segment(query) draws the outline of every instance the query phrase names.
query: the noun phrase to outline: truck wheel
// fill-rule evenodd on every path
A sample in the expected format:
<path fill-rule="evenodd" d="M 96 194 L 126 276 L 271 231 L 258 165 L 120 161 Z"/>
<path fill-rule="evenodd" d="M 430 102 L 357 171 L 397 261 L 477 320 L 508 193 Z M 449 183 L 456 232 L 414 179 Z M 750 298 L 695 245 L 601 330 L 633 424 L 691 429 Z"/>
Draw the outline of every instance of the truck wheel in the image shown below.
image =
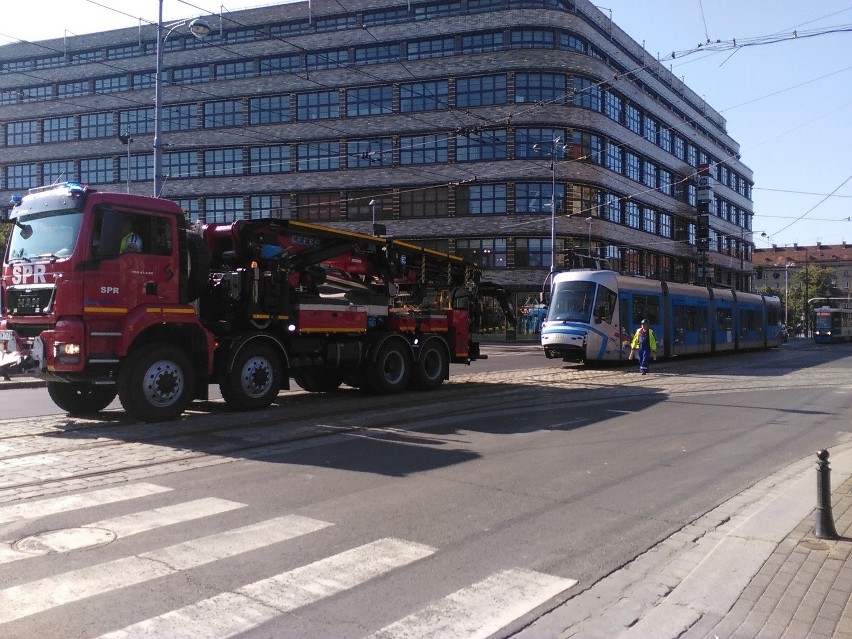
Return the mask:
<path fill-rule="evenodd" d="M 277 353 L 269 346 L 262 344 L 250 344 L 239 351 L 230 368 L 223 371 L 219 381 L 220 391 L 227 404 L 234 409 L 253 410 L 267 407 L 275 400 L 282 386 L 282 366 Z"/>
<path fill-rule="evenodd" d="M 116 396 L 116 386 L 97 386 L 92 384 L 78 383 L 47 382 L 48 393 L 53 402 L 60 408 L 72 416 L 87 415 L 98 413 L 111 403 Z"/>
<path fill-rule="evenodd" d="M 449 358 L 445 346 L 437 339 L 432 338 L 421 348 L 418 359 L 414 366 L 412 381 L 415 388 L 423 390 L 431 390 L 441 385 L 446 378 L 449 364 Z"/>
<path fill-rule="evenodd" d="M 367 381 L 370 388 L 375 392 L 385 394 L 398 392 L 406 389 L 412 370 L 412 360 L 406 344 L 397 339 L 391 339 L 384 343 L 377 353 L 375 362 L 368 363 L 367 374 Z"/>
<path fill-rule="evenodd" d="M 344 376 L 339 371 L 333 370 L 308 370 L 293 374 L 293 379 L 300 387 L 309 392 L 331 392 L 337 390 L 344 380 Z"/>
<path fill-rule="evenodd" d="M 195 383 L 195 372 L 189 359 L 186 354 L 173 345 L 161 344 L 153 344 L 133 351 L 129 354 L 118 376 L 118 396 L 126 412 L 133 418 L 148 422 L 164 421 L 178 418 L 192 400 Z"/>

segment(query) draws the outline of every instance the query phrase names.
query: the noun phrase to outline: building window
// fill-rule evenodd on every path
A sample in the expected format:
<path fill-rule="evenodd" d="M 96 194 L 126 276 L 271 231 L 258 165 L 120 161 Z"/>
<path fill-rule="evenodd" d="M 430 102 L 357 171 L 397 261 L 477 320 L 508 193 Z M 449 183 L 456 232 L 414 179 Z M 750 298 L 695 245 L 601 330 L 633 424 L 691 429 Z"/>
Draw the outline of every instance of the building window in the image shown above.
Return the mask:
<path fill-rule="evenodd" d="M 468 35 L 462 37 L 462 53 L 477 53 L 495 51 L 499 51 L 504 49 L 504 41 L 503 32 L 499 32 L 480 33 Z"/>
<path fill-rule="evenodd" d="M 24 189 L 33 188 L 39 186 L 38 179 L 38 168 L 36 164 L 23 164 L 19 165 L 9 165 L 7 168 L 7 180 L 6 189 Z"/>
<path fill-rule="evenodd" d="M 347 116 L 352 117 L 372 115 L 389 114 L 393 112 L 393 90 L 391 85 L 386 86 L 381 86 L 349 89 L 346 94 L 347 106 Z"/>
<path fill-rule="evenodd" d="M 407 43 L 407 60 L 413 60 L 438 57 L 451 56 L 455 54 L 455 42 L 453 37 L 439 38 L 421 41 L 412 41 Z"/>
<path fill-rule="evenodd" d="M 259 65 L 259 76 L 266 76 L 292 72 L 301 70 L 302 66 L 300 55 L 285 55 L 265 58 L 261 59 Z"/>
<path fill-rule="evenodd" d="M 182 104 L 180 105 L 171 105 L 163 109 L 162 128 L 163 132 L 194 130 L 198 128 L 198 112 L 196 104 Z"/>
<path fill-rule="evenodd" d="M 153 154 L 146 154 L 144 155 L 137 155 L 131 156 L 130 171 L 130 181 L 148 181 L 153 180 L 154 173 L 153 160 Z M 119 158 L 119 181 L 127 181 L 127 157 L 126 155 Z"/>
<path fill-rule="evenodd" d="M 9 122 L 6 127 L 6 146 L 13 146 L 35 144 L 39 143 L 39 130 L 38 121 Z"/>
<path fill-rule="evenodd" d="M 661 212 L 657 214 L 659 226 L 659 236 L 666 238 L 672 238 L 672 228 L 671 217 L 669 214 Z"/>
<path fill-rule="evenodd" d="M 648 140 L 656 145 L 658 141 L 660 126 L 658 121 L 649 116 L 645 115 L 644 118 L 644 137 Z"/>
<path fill-rule="evenodd" d="M 210 66 L 206 65 L 187 67 L 174 69 L 172 72 L 172 82 L 176 84 L 186 84 L 206 82 L 211 79 Z"/>
<path fill-rule="evenodd" d="M 641 222 L 639 207 L 637 203 L 630 200 L 626 200 L 624 205 L 625 213 L 625 217 L 624 221 L 625 225 L 631 228 L 637 229 L 641 228 L 640 222 Z"/>
<path fill-rule="evenodd" d="M 170 179 L 178 179 L 198 177 L 198 154 L 194 151 L 177 152 L 163 153 L 162 174 Z"/>
<path fill-rule="evenodd" d="M 389 167 L 392 163 L 392 142 L 391 138 L 379 138 L 381 139 L 351 141 L 347 143 L 347 165 L 349 169 L 358 168 L 369 168 L 384 165 Z"/>
<path fill-rule="evenodd" d="M 340 168 L 340 153 L 339 144 L 335 142 L 319 142 L 315 143 L 307 143 L 299 144 L 297 148 L 297 160 L 298 170 L 303 172 L 337 170 Z"/>
<path fill-rule="evenodd" d="M 364 46 L 355 48 L 355 65 L 368 64 L 374 64 L 394 62 L 398 62 L 401 58 L 401 50 L 399 44 L 391 44 L 387 44 Z"/>
<path fill-rule="evenodd" d="M 566 104 L 567 86 L 566 78 L 563 74 L 519 73 L 516 76 L 515 103 L 530 103 L 545 102 L 555 104 Z"/>
<path fill-rule="evenodd" d="M 315 20 L 315 27 L 317 31 L 329 31 L 350 29 L 357 26 L 356 16 L 352 15 L 344 15 L 340 16 L 334 16 L 327 18 L 320 18 Z"/>
<path fill-rule="evenodd" d="M 641 178 L 641 158 L 633 152 L 627 151 L 624 153 L 625 159 L 625 166 L 626 170 L 625 173 L 628 178 L 639 182 Z"/>
<path fill-rule="evenodd" d="M 349 65 L 348 52 L 347 48 L 316 53 L 308 53 L 306 56 L 306 70 L 312 70 L 333 69 Z"/>
<path fill-rule="evenodd" d="M 553 146 L 554 140 L 558 139 L 562 141 L 566 140 L 566 133 L 564 129 L 539 128 L 518 128 L 515 132 L 515 158 L 545 158 L 549 159 Z M 557 152 L 557 159 L 564 159 L 564 152 Z M 535 145 L 539 145 L 540 150 L 534 149 Z"/>
<path fill-rule="evenodd" d="M 552 199 L 555 200 L 557 214 L 562 210 L 565 199 L 565 185 L 560 183 L 556 184 L 555 198 L 550 198 L 554 188 L 552 182 L 546 183 L 515 183 L 515 212 L 521 214 L 530 213 L 534 214 L 545 213 L 550 214 Z"/>
<path fill-rule="evenodd" d="M 511 47 L 514 49 L 553 49 L 555 42 L 554 33 L 548 30 L 532 29 L 511 31 Z"/>
<path fill-rule="evenodd" d="M 149 72 L 135 73 L 131 75 L 131 84 L 134 89 L 150 88 L 155 86 L 155 74 L 154 70 Z"/>
<path fill-rule="evenodd" d="M 43 177 L 42 184 L 50 184 L 68 181 L 75 181 L 77 178 L 76 166 L 74 161 L 66 160 L 61 161 L 45 162 L 42 169 Z"/>
<path fill-rule="evenodd" d="M 660 148 L 669 153 L 673 152 L 672 151 L 672 133 L 670 129 L 665 128 L 661 128 L 659 134 L 659 144 Z"/>
<path fill-rule="evenodd" d="M 507 189 L 506 184 L 495 184 L 493 185 L 478 185 L 459 188 L 457 192 L 457 210 L 459 215 L 506 215 Z"/>
<path fill-rule="evenodd" d="M 685 160 L 686 154 L 686 142 L 680 135 L 674 135 L 674 156 L 681 160 Z"/>
<path fill-rule="evenodd" d="M 602 147 L 603 142 L 600 136 L 587 132 L 575 130 L 573 134 L 571 153 L 573 159 L 586 159 L 595 164 L 604 165 L 605 159 Z"/>
<path fill-rule="evenodd" d="M 605 197 L 603 213 L 603 218 L 609 221 L 617 224 L 621 224 L 621 200 L 617 196 L 610 194 L 606 194 Z"/>
<path fill-rule="evenodd" d="M 269 124 L 286 122 L 290 121 L 290 95 L 279 95 L 275 96 L 269 96 L 249 99 L 249 105 L 250 125 L 256 125 Z"/>
<path fill-rule="evenodd" d="M 174 201 L 181 207 L 190 223 L 194 223 L 200 219 L 200 206 L 198 198 L 186 198 L 184 199 L 175 199 Z"/>
<path fill-rule="evenodd" d="M 255 76 L 254 61 L 241 61 L 239 62 L 228 62 L 215 65 L 215 74 L 217 80 L 231 79 L 249 77 Z"/>
<path fill-rule="evenodd" d="M 435 81 L 404 84 L 400 86 L 400 112 L 417 112 L 446 109 L 448 105 L 449 86 L 447 81 Z"/>
<path fill-rule="evenodd" d="M 424 218 L 445 217 L 449 216 L 448 203 L 448 190 L 445 186 L 432 188 L 405 190 L 400 193 L 400 217 L 404 219 L 409 218 Z"/>
<path fill-rule="evenodd" d="M 586 41 L 571 34 L 565 33 L 561 33 L 559 36 L 559 48 L 565 50 L 574 51 L 582 53 L 588 53 L 588 45 Z"/>
<path fill-rule="evenodd" d="M 94 89 L 95 93 L 108 93 L 128 90 L 129 86 L 129 80 L 127 75 L 119 75 L 103 78 L 99 78 L 94 80 Z"/>
<path fill-rule="evenodd" d="M 601 109 L 601 93 L 599 84 L 588 78 L 576 76 L 573 79 L 573 98 L 572 102 L 574 106 L 590 109 L 599 112 Z"/>
<path fill-rule="evenodd" d="M 407 8 L 403 7 L 402 8 L 365 12 L 363 16 L 363 24 L 372 26 L 377 25 L 392 24 L 409 21 L 410 14 Z"/>
<path fill-rule="evenodd" d="M 250 199 L 250 214 L 251 218 L 260 219 L 265 218 L 290 219 L 290 197 L 273 195 L 267 195 L 265 196 L 252 196 Z"/>
<path fill-rule="evenodd" d="M 53 90 L 52 85 L 41 85 L 43 86 L 27 87 L 22 88 L 18 94 L 21 102 L 28 102 L 49 100 L 53 98 Z"/>
<path fill-rule="evenodd" d="M 646 233 L 657 234 L 657 213 L 652 207 L 642 207 L 642 211 L 643 221 L 642 228 Z"/>
<path fill-rule="evenodd" d="M 607 141 L 606 148 L 606 167 L 614 172 L 621 174 L 623 169 L 622 150 L 619 145 L 612 141 Z"/>
<path fill-rule="evenodd" d="M 463 132 L 456 134 L 456 161 L 461 162 L 493 160 L 505 160 L 507 156 L 507 133 L 505 129 L 493 131 L 485 131 Z"/>
<path fill-rule="evenodd" d="M 407 136 L 400 137 L 400 165 L 424 164 L 446 163 L 448 159 L 448 135 L 439 135 Z"/>
<path fill-rule="evenodd" d="M 639 108 L 633 104 L 627 103 L 625 110 L 625 121 L 624 123 L 627 128 L 637 134 L 641 135 L 642 131 L 642 114 Z"/>
<path fill-rule="evenodd" d="M 316 193 L 299 194 L 298 198 L 298 219 L 302 220 L 317 221 L 337 221 L 341 219 L 339 193 L 335 192 L 322 192 Z"/>
<path fill-rule="evenodd" d="M 230 148 L 228 149 L 218 149 L 208 150 L 204 152 L 204 168 L 206 177 L 243 175 L 244 171 L 243 160 L 243 152 L 241 148 Z"/>
<path fill-rule="evenodd" d="M 515 242 L 515 267 L 541 267 L 550 265 L 552 255 L 550 238 L 545 239 L 541 238 L 517 238 Z M 557 256 L 557 259 L 562 256 Z"/>
<path fill-rule="evenodd" d="M 209 102 L 204 104 L 204 128 L 213 128 L 233 126 L 242 126 L 244 123 L 243 108 L 243 104 L 241 100 L 227 100 L 223 101 Z"/>
<path fill-rule="evenodd" d="M 154 108 L 142 108 L 119 112 L 119 131 L 123 134 L 129 131 L 130 135 L 141 134 L 148 134 L 154 132 Z"/>
<path fill-rule="evenodd" d="M 212 197 L 205 200 L 205 221 L 209 223 L 221 223 L 232 222 L 238 220 L 245 219 L 244 202 L 243 197 Z"/>
<path fill-rule="evenodd" d="M 298 120 L 310 120 L 339 118 L 339 93 L 335 90 L 331 91 L 297 94 L 297 116 Z"/>
<path fill-rule="evenodd" d="M 87 95 L 91 92 L 90 88 L 90 84 L 88 80 L 84 81 L 72 82 L 58 84 L 57 89 L 57 96 L 60 98 L 70 97 Z"/>
<path fill-rule="evenodd" d="M 112 158 L 92 158 L 80 160 L 80 180 L 85 183 L 96 184 L 103 184 L 115 182 L 113 161 Z"/>
<path fill-rule="evenodd" d="M 456 242 L 456 254 L 463 257 L 468 260 L 477 264 L 480 268 L 495 269 L 499 269 L 506 268 L 506 240 L 501 238 L 494 238 L 492 239 L 458 239 Z"/>
<path fill-rule="evenodd" d="M 275 146 L 254 147 L 249 149 L 250 163 L 249 172 L 252 174 L 262 174 L 285 173 L 290 172 L 290 149 L 288 145 L 273 145 Z"/>
<path fill-rule="evenodd" d="M 81 116 L 80 121 L 80 139 L 87 139 L 109 137 L 113 137 L 115 133 L 112 113 L 97 113 L 95 114 L 89 114 Z"/>
<path fill-rule="evenodd" d="M 623 120 L 624 101 L 620 96 L 608 90 L 605 95 L 604 111 L 605 115 L 617 123 L 621 124 Z"/>
<path fill-rule="evenodd" d="M 507 104 L 507 79 L 505 75 L 484 76 L 458 79 L 456 83 L 456 104 L 457 108 L 463 108 L 503 104 Z"/>
<path fill-rule="evenodd" d="M 657 185 L 657 168 L 655 164 L 649 161 L 643 161 L 643 166 L 642 179 L 643 183 L 650 188 L 656 189 Z"/>

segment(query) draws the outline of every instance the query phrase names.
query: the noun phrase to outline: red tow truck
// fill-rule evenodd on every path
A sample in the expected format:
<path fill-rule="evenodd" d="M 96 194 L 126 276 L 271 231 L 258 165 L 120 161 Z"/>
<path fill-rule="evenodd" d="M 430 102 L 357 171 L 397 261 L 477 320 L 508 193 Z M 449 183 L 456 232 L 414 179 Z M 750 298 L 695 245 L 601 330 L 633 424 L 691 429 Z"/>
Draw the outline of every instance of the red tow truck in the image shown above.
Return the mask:
<path fill-rule="evenodd" d="M 396 240 L 284 219 L 255 219 L 190 227 L 179 205 L 165 199 L 97 191 L 73 182 L 35 189 L 13 201 L 6 223 L 13 224 L 3 264 L 0 339 L 14 343 L 25 356 L 23 369 L 45 380 L 52 401 L 72 415 L 96 414 L 118 397 L 126 413 L 140 421 L 176 419 L 194 399 L 207 399 L 209 383 L 217 383 L 228 406 L 237 411 L 266 408 L 292 380 L 309 392 L 329 392 L 344 383 L 378 393 L 437 388 L 449 375 L 449 363 L 469 363 L 481 357 L 479 342 L 487 296 L 499 301 L 508 318 L 514 317 L 501 288 L 482 281 L 479 269 L 461 258 Z"/>

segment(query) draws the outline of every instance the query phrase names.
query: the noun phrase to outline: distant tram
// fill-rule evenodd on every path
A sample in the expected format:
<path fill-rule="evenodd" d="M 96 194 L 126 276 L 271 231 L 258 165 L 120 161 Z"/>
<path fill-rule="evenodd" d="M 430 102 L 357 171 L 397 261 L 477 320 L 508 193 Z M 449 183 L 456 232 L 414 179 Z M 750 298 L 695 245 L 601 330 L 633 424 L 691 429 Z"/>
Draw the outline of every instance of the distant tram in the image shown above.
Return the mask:
<path fill-rule="evenodd" d="M 815 343 L 829 343 L 844 342 L 852 340 L 852 309 L 841 309 L 824 306 L 813 310 L 813 334 Z"/>
<path fill-rule="evenodd" d="M 557 274 L 553 277 L 549 309 L 541 330 L 541 343 L 547 357 L 577 362 L 617 361 L 628 359 L 631 336 L 645 318 L 656 335 L 657 353 L 660 357 L 775 348 L 783 342 L 782 307 L 778 298 L 725 289 L 667 282 L 620 275 L 612 271 L 574 271 Z"/>

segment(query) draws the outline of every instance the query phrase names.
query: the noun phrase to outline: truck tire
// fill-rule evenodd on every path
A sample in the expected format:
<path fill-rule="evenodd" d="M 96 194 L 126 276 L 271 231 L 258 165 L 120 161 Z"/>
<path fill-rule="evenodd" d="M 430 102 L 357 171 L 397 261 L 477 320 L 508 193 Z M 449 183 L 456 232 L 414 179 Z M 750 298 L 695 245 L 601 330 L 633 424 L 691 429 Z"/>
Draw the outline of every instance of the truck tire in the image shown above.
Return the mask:
<path fill-rule="evenodd" d="M 187 302 L 190 303 L 198 299 L 207 282 L 209 274 L 209 258 L 206 245 L 202 236 L 197 233 L 191 232 L 187 232 L 187 249 L 189 257 L 189 270 L 187 278 Z"/>
<path fill-rule="evenodd" d="M 118 375 L 118 396 L 126 412 L 135 419 L 147 422 L 165 421 L 179 417 L 193 399 L 193 390 L 195 386 L 195 372 L 188 356 L 174 345 L 162 343 L 149 345 L 131 352 L 128 356 Z"/>
<path fill-rule="evenodd" d="M 222 395 L 229 407 L 239 410 L 255 410 L 265 408 L 275 400 L 282 386 L 282 367 L 280 357 L 271 345 L 262 343 L 247 344 L 238 352 L 230 368 L 224 369 L 220 375 L 219 384 Z"/>
<path fill-rule="evenodd" d="M 89 415 L 100 412 L 116 398 L 116 387 L 111 385 L 97 386 L 92 384 L 80 383 L 47 382 L 48 395 L 57 406 L 72 416 Z"/>
<path fill-rule="evenodd" d="M 375 361 L 369 363 L 367 369 L 367 380 L 370 390 L 382 394 L 398 393 L 406 388 L 412 372 L 412 359 L 407 344 L 397 339 L 390 339 L 381 345 L 376 355 Z"/>
<path fill-rule="evenodd" d="M 437 338 L 429 340 L 421 347 L 418 358 L 414 365 L 412 376 L 412 383 L 415 388 L 421 390 L 431 390 L 440 386 L 446 378 L 449 365 L 449 355 L 445 344 Z"/>
<path fill-rule="evenodd" d="M 300 387 L 309 392 L 332 392 L 338 389 L 344 380 L 344 375 L 336 370 L 307 370 L 294 373 L 293 379 Z"/>

